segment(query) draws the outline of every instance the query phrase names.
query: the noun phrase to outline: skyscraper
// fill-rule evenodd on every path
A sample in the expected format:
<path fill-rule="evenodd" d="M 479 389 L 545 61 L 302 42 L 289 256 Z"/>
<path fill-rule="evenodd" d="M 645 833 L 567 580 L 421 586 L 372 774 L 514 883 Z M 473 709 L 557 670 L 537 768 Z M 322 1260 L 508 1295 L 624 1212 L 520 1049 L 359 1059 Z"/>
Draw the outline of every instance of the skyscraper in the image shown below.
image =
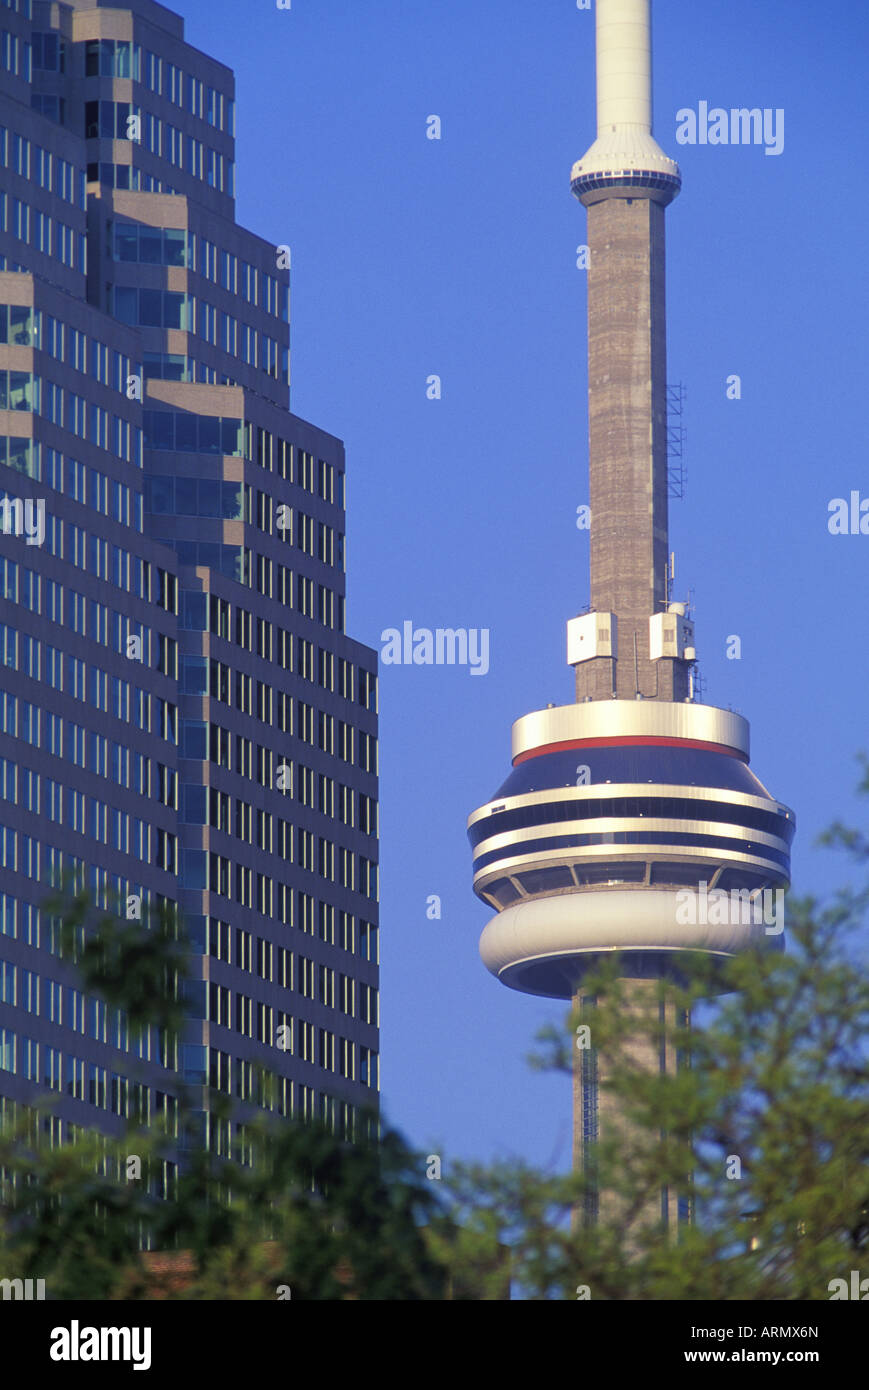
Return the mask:
<path fill-rule="evenodd" d="M 289 249 L 238 226 L 234 214 L 234 79 L 230 69 L 185 43 L 182 18 L 150 0 L 114 9 L 94 1 L 5 0 L 0 11 L 0 493 L 4 522 L 0 549 L 0 1119 L 41 1092 L 57 1092 L 51 1137 L 62 1143 L 70 1125 L 119 1132 L 125 1116 L 174 1119 L 179 1078 L 198 1088 L 201 1137 L 216 1154 L 228 1152 L 232 1127 L 212 1121 L 208 1087 L 255 1104 L 255 1062 L 277 1073 L 276 1114 L 320 1117 L 347 1134 L 378 1091 L 377 655 L 345 634 L 345 462 L 342 441 L 289 412 Z M 41 905 L 52 878 L 72 871 L 98 902 L 120 898 L 131 918 L 162 899 L 180 905 L 194 941 L 188 1024 L 177 1055 L 154 1029 L 135 1034 L 121 1013 L 83 994 Z"/>
<path fill-rule="evenodd" d="M 749 769 L 749 729 L 745 718 L 696 699 L 694 629 L 685 603 L 672 601 L 668 509 L 664 211 L 681 187 L 680 171 L 652 136 L 650 0 L 596 0 L 598 138 L 572 171 L 571 189 L 588 210 L 590 604 L 567 625 L 567 661 L 576 671 L 575 702 L 527 714 L 512 726 L 513 770 L 493 798 L 469 817 L 476 894 L 498 912 L 484 929 L 479 947 L 485 965 L 507 985 L 529 993 L 573 1000 L 582 1017 L 593 1007 L 582 980 L 608 953 L 619 952 L 626 1010 L 640 1015 L 681 949 L 724 959 L 759 942 L 781 947 L 775 924 L 764 919 L 765 891 L 787 887 L 794 819 Z M 593 1047 L 575 1052 L 574 1162 L 589 1172 L 602 1134 L 624 1132 L 625 1118 L 604 1091 L 602 1061 Z M 632 1051 L 642 1066 L 671 1073 L 678 1064 L 672 1047 L 655 1048 L 637 1038 Z M 680 1218 L 675 1195 L 663 1188 L 659 1217 L 670 1224 Z M 599 1204 L 592 1194 L 585 1213 L 593 1220 Z"/>

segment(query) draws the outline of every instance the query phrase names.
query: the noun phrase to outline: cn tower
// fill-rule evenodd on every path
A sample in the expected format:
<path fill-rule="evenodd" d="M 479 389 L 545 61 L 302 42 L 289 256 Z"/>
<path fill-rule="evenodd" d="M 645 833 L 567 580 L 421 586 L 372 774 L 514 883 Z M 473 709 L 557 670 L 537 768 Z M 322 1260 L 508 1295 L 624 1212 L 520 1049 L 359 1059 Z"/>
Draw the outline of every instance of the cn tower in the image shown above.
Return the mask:
<path fill-rule="evenodd" d="M 671 601 L 668 514 L 665 270 L 665 214 L 682 185 L 678 165 L 663 152 L 652 135 L 650 0 L 596 0 L 597 138 L 571 171 L 571 190 L 588 211 L 590 605 L 567 623 L 567 663 L 576 670 L 574 702 L 526 714 L 512 728 L 512 770 L 493 798 L 469 816 L 475 893 L 497 913 L 484 928 L 479 948 L 484 963 L 506 986 L 531 994 L 573 1000 L 578 1014 L 593 1026 L 593 1003 L 582 981 L 607 955 L 618 953 L 626 1009 L 639 1013 L 662 979 L 673 979 L 676 952 L 699 952 L 721 961 L 753 946 L 782 947 L 759 908 L 771 891 L 788 887 L 795 820 L 749 768 L 749 725 L 740 715 L 696 699 L 694 628 L 686 604 Z M 591 1174 L 597 1140 L 627 1132 L 593 1044 L 574 1054 L 574 1165 Z M 676 1071 L 673 1048 L 648 1046 L 639 1054 L 649 1070 Z M 660 1219 L 670 1227 L 690 1213 L 666 1187 L 660 1192 Z M 594 1193 L 585 1205 L 586 1221 L 601 1215 Z"/>

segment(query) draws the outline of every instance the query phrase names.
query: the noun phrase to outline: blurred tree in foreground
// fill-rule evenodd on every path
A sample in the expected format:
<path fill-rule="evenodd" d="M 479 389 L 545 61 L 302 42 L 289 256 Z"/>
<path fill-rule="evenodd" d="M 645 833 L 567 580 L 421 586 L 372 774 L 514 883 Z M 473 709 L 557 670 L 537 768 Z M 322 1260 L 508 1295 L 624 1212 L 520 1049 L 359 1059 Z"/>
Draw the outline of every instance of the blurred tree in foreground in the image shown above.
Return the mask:
<path fill-rule="evenodd" d="M 349 1145 L 320 1124 L 281 1120 L 249 1105 L 242 1114 L 228 1097 L 212 1090 L 208 1100 L 213 1124 L 236 1120 L 232 1156 L 219 1160 L 200 1144 L 193 1090 L 179 1087 L 176 1136 L 164 1125 L 129 1124 L 119 1140 L 85 1131 L 56 1149 L 44 1142 L 44 1121 L 52 1110 L 52 1097 L 42 1098 L 0 1135 L 0 1263 L 8 1277 L 44 1278 L 48 1298 L 106 1299 L 147 1297 L 160 1290 L 149 1256 L 140 1251 L 145 1237 L 154 1252 L 185 1252 L 181 1297 L 214 1299 L 303 1298 L 439 1299 L 445 1291 L 445 1274 L 427 1252 L 425 1226 L 437 1215 L 434 1188 L 425 1178 L 424 1165 L 394 1130 Z M 165 906 L 136 922 L 95 910 L 85 893 L 65 891 L 44 906 L 60 925 L 63 957 L 76 964 L 83 989 L 126 1011 L 131 1025 L 150 1023 L 178 1038 L 183 1026 L 186 941 L 173 912 Z M 130 1158 L 140 1160 L 141 1178 L 126 1178 Z M 164 1183 L 164 1161 L 178 1165 L 174 1179 Z M 264 1094 L 271 1080 L 263 1067 L 257 1079 Z"/>

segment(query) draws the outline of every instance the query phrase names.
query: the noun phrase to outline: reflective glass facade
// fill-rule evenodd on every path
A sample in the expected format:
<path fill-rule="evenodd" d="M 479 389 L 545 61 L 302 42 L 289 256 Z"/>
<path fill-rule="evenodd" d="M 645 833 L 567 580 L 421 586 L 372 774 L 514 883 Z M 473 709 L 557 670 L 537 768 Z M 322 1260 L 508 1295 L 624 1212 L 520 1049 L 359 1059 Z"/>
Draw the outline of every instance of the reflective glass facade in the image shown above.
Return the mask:
<path fill-rule="evenodd" d="M 185 43 L 181 18 L 142 0 L 131 9 L 106 10 L 90 5 L 0 7 L 8 63 L 0 75 L 0 1095 L 0 1118 L 44 1090 L 60 1099 L 52 1132 L 61 1143 L 71 1125 L 117 1131 L 126 1115 L 173 1118 L 179 1077 L 201 1089 L 201 1133 L 221 1153 L 232 1135 L 210 1122 L 210 1096 L 214 1089 L 256 1106 L 253 1064 L 264 1061 L 279 1078 L 268 1107 L 282 1115 L 319 1116 L 348 1133 L 378 1094 L 377 656 L 345 634 L 345 468 L 342 443 L 289 411 L 289 282 L 281 249 L 234 222 L 234 85 L 231 71 Z M 74 871 L 98 900 L 180 904 L 194 942 L 188 1026 L 176 1052 L 154 1029 L 138 1033 L 117 1010 L 82 992 L 41 904 L 53 875 Z"/>

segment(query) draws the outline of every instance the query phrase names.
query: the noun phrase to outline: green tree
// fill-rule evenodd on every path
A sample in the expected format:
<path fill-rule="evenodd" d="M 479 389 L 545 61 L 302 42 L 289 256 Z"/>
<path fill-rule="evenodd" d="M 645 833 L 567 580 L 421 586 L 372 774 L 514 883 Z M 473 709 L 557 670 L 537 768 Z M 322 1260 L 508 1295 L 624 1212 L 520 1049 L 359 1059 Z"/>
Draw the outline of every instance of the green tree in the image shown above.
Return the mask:
<path fill-rule="evenodd" d="M 275 1298 L 280 1287 L 289 1298 L 436 1299 L 444 1295 L 446 1274 L 428 1250 L 425 1227 L 439 1218 L 434 1187 L 424 1179 L 423 1163 L 396 1131 L 386 1128 L 376 1137 L 347 1143 L 320 1124 L 279 1120 L 249 1105 L 243 1112 L 219 1092 L 210 1096 L 213 1122 L 239 1121 L 230 1155 L 220 1161 L 199 1142 L 192 1093 L 180 1088 L 177 1134 L 132 1120 L 119 1140 L 83 1131 L 56 1149 L 44 1141 L 52 1100 L 42 1098 L 0 1134 L 0 1256 L 4 1268 L 45 1280 L 48 1298 L 137 1299 L 149 1297 L 156 1288 L 141 1247 L 187 1255 L 187 1274 L 179 1297 L 219 1299 Z M 187 943 L 175 914 L 165 906 L 136 922 L 93 907 L 85 893 L 66 890 L 45 904 L 59 932 L 63 955 L 77 966 L 84 989 L 125 1010 L 131 1025 L 154 1024 L 177 1038 L 184 1021 L 183 989 Z M 177 1162 L 177 1174 L 165 1191 L 161 1179 L 164 1161 Z M 131 1156 L 141 1163 L 141 1178 L 126 1178 Z M 263 1093 L 271 1079 L 261 1067 L 258 1080 Z M 376 1116 L 364 1128 L 376 1134 Z"/>

